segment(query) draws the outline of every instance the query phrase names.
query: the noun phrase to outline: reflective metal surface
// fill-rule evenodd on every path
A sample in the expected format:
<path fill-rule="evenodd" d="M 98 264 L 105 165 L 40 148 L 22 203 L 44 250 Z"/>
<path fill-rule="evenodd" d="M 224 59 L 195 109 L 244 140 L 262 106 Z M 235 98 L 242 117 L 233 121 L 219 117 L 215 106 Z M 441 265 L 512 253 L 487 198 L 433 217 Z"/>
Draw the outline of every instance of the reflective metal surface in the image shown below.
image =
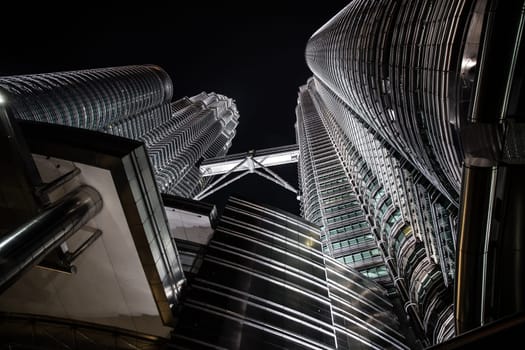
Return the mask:
<path fill-rule="evenodd" d="M 353 112 L 355 118 L 372 130 L 425 176 L 441 193 L 452 201 L 457 200 L 460 187 L 462 152 L 450 122 L 456 118 L 456 99 L 449 92 L 459 87 L 462 63 L 459 59 L 462 50 L 463 38 L 474 3 L 473 1 L 379 1 L 357 0 L 352 2 L 311 36 L 306 49 L 307 62 L 316 79 L 337 95 Z M 339 119 L 338 124 L 346 131 L 345 120 Z M 472 66 L 473 62 L 463 64 Z"/>
<path fill-rule="evenodd" d="M 352 184 L 362 196 L 363 204 L 377 221 L 373 231 L 401 295 L 407 302 L 407 310 L 414 310 L 422 317 L 414 317 L 426 332 L 431 331 L 435 343 L 453 335 L 451 307 L 446 305 L 456 266 L 454 255 L 457 246 L 457 275 L 455 283 L 457 328 L 462 332 L 509 313 L 522 310 L 523 299 L 521 226 L 522 189 L 517 180 L 523 174 L 520 166 L 525 164 L 523 74 L 525 15 L 525 2 L 492 0 L 462 1 L 377 1 L 355 0 L 311 36 L 307 46 L 306 57 L 318 91 L 333 116 L 324 118 L 328 130 L 341 129 L 330 134 L 333 144 L 343 143 L 339 150 L 347 160 Z M 460 230 L 456 239 L 456 216 L 450 204 L 457 206 L 461 188 Z M 341 132 L 349 139 L 350 145 L 341 140 Z M 425 185 L 420 176 L 425 177 L 433 186 Z M 396 205 L 400 210 L 400 218 L 394 216 Z M 460 180 L 463 165 L 464 169 L 462 186 Z M 376 171 L 378 162 L 383 169 Z M 303 156 L 305 164 L 311 161 Z"/>
<path fill-rule="evenodd" d="M 68 194 L 52 207 L 44 211 L 25 224 L 0 238 L 0 292 L 8 287 L 27 270 L 44 258 L 46 254 L 59 245 L 97 214 L 102 209 L 102 201 L 100 195 L 93 187 L 81 186 Z"/>
<path fill-rule="evenodd" d="M 455 307 L 456 329 L 459 334 L 483 324 L 484 301 L 486 290 L 486 274 L 488 254 L 488 241 L 490 237 L 490 221 L 492 217 L 492 207 L 495 193 L 493 189 L 497 176 L 497 168 L 475 167 L 465 167 L 463 174 L 463 188 L 460 215 L 460 229 L 458 234 L 457 265 L 455 292 Z"/>
<path fill-rule="evenodd" d="M 479 168 L 469 167 L 464 170 L 465 177 L 460 226 L 456 291 L 456 327 L 460 334 L 506 316 L 525 311 L 525 279 L 524 275 L 525 261 L 525 241 L 522 234 L 525 229 L 523 217 L 525 198 L 525 187 L 523 183 L 525 168 L 521 165 L 494 168 Z"/>
<path fill-rule="evenodd" d="M 359 271 L 365 276 L 373 279 L 387 287 L 391 287 L 392 283 L 379 250 L 365 211 L 362 207 L 358 193 L 346 173 L 363 168 L 363 162 L 355 167 L 347 167 L 348 161 L 354 161 L 358 156 L 354 156 L 351 160 L 345 157 L 345 151 L 333 144 L 340 140 L 348 147 L 354 146 L 345 140 L 345 136 L 337 130 L 330 130 L 325 125 L 329 114 L 328 107 L 319 96 L 313 80 L 310 80 L 308 85 L 300 88 L 296 113 L 297 120 L 296 137 L 301 150 L 298 165 L 302 190 L 301 197 L 301 214 L 308 220 L 323 227 L 321 238 L 325 254 Z M 371 179 L 372 175 L 363 170 L 362 174 Z"/>
<path fill-rule="evenodd" d="M 387 287 L 395 287 L 414 328 L 418 330 L 421 341 L 428 338 L 430 343 L 439 342 L 454 335 L 454 329 L 451 285 L 455 266 L 455 224 L 456 212 L 453 204 L 449 201 L 413 167 L 373 131 L 356 118 L 353 111 L 326 86 L 314 78 L 300 89 L 297 112 L 297 136 L 301 151 L 299 162 L 302 190 L 303 216 L 323 225 L 325 229 L 322 239 L 325 253 L 349 265 Z"/>
<path fill-rule="evenodd" d="M 386 299 L 386 291 L 380 286 L 322 254 L 318 228 L 310 223 L 285 212 L 231 197 L 217 226 L 216 231 L 206 250 L 201 267 L 188 288 L 174 333 L 173 341 L 178 346 L 191 349 L 202 347 L 236 349 L 352 349 L 356 348 L 407 349 L 403 337 L 399 332 L 399 324 L 392 312 L 392 306 Z"/>
<path fill-rule="evenodd" d="M 491 349 L 495 349 L 513 347 L 519 347 L 519 345 L 522 342 L 525 329 L 525 313 L 518 313 L 490 323 L 486 325 L 464 333 L 454 338 L 429 348 L 426 350 L 453 350 L 457 349 L 466 350 Z"/>
<path fill-rule="evenodd" d="M 234 138 L 239 116 L 235 103 L 231 98 L 215 93 L 204 93 L 172 102 L 173 88 L 171 79 L 163 69 L 154 65 L 136 65 L 77 71 L 0 77 L 0 89 L 5 92 L 7 102 L 13 110 L 15 118 L 91 129 L 141 141 L 145 143 L 157 183 L 162 192 L 188 197 L 192 197 L 205 187 L 207 179 L 202 179 L 197 165 L 198 160 L 225 155 Z"/>
<path fill-rule="evenodd" d="M 146 113 L 149 109 L 170 101 L 173 93 L 171 79 L 160 67 L 151 65 L 137 66 L 139 65 L 76 71 L 38 74 L 22 76 L 4 76 L 0 78 L 0 87 L 8 93 L 7 97 L 18 118 L 72 126 L 97 130 L 121 119 Z"/>
<path fill-rule="evenodd" d="M 525 310 L 525 291 L 523 274 L 525 267 L 523 232 L 524 192 L 523 179 L 525 175 L 524 164 L 523 124 L 524 119 L 523 98 L 523 72 L 517 63 L 523 59 L 525 47 L 523 39 L 525 20 L 525 1 L 487 1 L 481 0 L 477 2 L 472 24 L 466 35 L 471 45 L 466 47 L 463 57 L 477 57 L 475 75 L 466 80 L 468 88 L 472 90 L 473 98 L 467 111 L 464 97 L 462 112 L 461 142 L 465 153 L 465 164 L 462 187 L 460 220 L 459 225 L 455 295 L 456 328 L 459 334 L 469 331 L 492 321 Z"/>
<path fill-rule="evenodd" d="M 487 270 L 487 289 L 485 301 L 486 305 L 485 316 L 485 323 L 518 313 L 525 312 L 525 193 L 525 165 L 510 165 L 500 167 L 498 174 L 498 185 L 496 189 L 496 198 L 494 204 L 492 231 L 489 243 L 491 248 Z"/>
<path fill-rule="evenodd" d="M 515 1 L 493 0 L 488 2 L 483 24 L 479 65 L 476 83 L 475 97 L 473 102 L 471 120 L 475 122 L 487 122 L 491 123 L 504 120 L 509 117 L 509 103 L 511 95 L 520 94 L 521 78 L 518 67 L 521 63 L 519 57 L 520 46 L 523 47 L 523 34 L 525 17 L 524 2 L 519 0 Z"/>

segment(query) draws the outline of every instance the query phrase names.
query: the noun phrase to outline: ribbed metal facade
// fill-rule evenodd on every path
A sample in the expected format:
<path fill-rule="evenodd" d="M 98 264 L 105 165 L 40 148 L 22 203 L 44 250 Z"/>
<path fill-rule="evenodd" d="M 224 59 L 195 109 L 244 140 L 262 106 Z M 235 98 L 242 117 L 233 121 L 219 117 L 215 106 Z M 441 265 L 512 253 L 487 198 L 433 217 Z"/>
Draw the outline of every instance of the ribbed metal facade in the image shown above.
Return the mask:
<path fill-rule="evenodd" d="M 281 211 L 268 208 L 236 198 L 231 198 L 225 208 L 214 235 L 207 248 L 199 271 L 189 286 L 173 336 L 174 343 L 182 348 L 273 349 L 407 349 L 403 337 L 399 332 L 399 325 L 383 288 L 321 254 L 320 230 L 310 223 Z"/>
<path fill-rule="evenodd" d="M 225 155 L 235 134 L 239 114 L 232 100 L 222 95 L 202 93 L 190 98 L 184 98 L 166 106 L 165 118 L 156 125 L 144 125 L 144 118 L 134 116 L 103 128 L 106 132 L 143 141 L 146 145 L 158 185 L 161 192 L 187 197 L 191 197 L 200 191 L 203 184 L 196 164 L 200 158 Z"/>
<path fill-rule="evenodd" d="M 342 159 L 339 153 L 335 151 L 334 146 L 320 116 L 324 105 L 314 96 L 315 91 L 301 88 L 296 109 L 297 121 L 297 139 L 300 149 L 299 171 L 302 193 L 301 209 L 303 217 L 323 227 L 321 238 L 324 253 L 370 277 L 388 287 L 392 285 L 385 265 L 359 199 L 342 166 Z"/>
<path fill-rule="evenodd" d="M 105 132 L 145 142 L 154 171 L 157 183 L 162 192 L 190 197 L 199 192 L 203 185 L 196 163 L 202 158 L 224 155 L 231 144 L 239 115 L 233 100 L 215 93 L 205 93 L 171 102 L 174 87 L 168 74 L 156 65 L 116 67 L 90 70 L 18 76 L 0 77 L 0 90 L 6 94 L 9 105 L 19 119 L 60 124 Z"/>
<path fill-rule="evenodd" d="M 463 115 L 472 87 L 463 82 L 476 64 L 476 58 L 463 57 L 462 53 L 477 43 L 466 40 L 467 29 L 476 21 L 474 1 L 378 1 L 354 0 L 311 36 L 306 49 L 306 61 L 314 76 L 299 93 L 299 108 L 310 98 L 316 114 L 309 123 L 298 116 L 298 139 L 301 149 L 300 163 L 303 215 L 327 227 L 329 215 L 321 200 L 323 194 L 319 184 L 325 178 L 314 173 L 320 156 L 327 158 L 328 151 L 320 153 L 314 144 L 331 143 L 333 159 L 339 158 L 340 167 L 332 166 L 338 172 L 345 171 L 354 197 L 348 199 L 349 203 L 359 202 L 390 276 L 411 318 L 432 344 L 440 342 L 454 335 L 451 290 L 455 273 L 456 236 L 463 153 L 459 138 Z M 308 123 L 314 126 L 309 137 L 305 129 Z M 342 216 L 352 212 L 352 208 L 346 208 Z M 321 208 L 318 214 L 313 213 L 316 206 Z M 324 250 L 333 256 L 338 252 Z"/>
<path fill-rule="evenodd" d="M 373 130 L 426 177 L 437 188 L 452 201 L 457 203 L 460 186 L 462 154 L 457 136 L 459 103 L 454 96 L 457 90 L 461 89 L 460 76 L 462 62 L 461 57 L 462 42 L 475 1 L 414 1 L 410 0 L 394 1 L 383 0 L 377 1 L 357 0 L 352 2 L 314 34 L 309 40 L 306 51 L 307 62 L 315 77 L 339 97 L 362 123 Z M 346 128 L 340 124 L 346 133 Z"/>
<path fill-rule="evenodd" d="M 322 239 L 325 253 L 355 268 L 366 276 L 374 278 L 388 287 L 393 285 L 415 327 L 433 343 L 440 342 L 454 335 L 451 290 L 454 273 L 456 208 L 426 178 L 368 126 L 352 115 L 353 111 L 331 91 L 319 81 L 311 78 L 307 85 L 300 88 L 297 111 L 297 138 L 301 153 L 299 160 L 302 214 L 305 218 L 316 222 L 324 227 Z M 346 133 L 337 122 L 338 118 L 345 121 Z M 356 255 L 362 260 L 355 261 Z"/>
<path fill-rule="evenodd" d="M 0 77 L 0 87 L 8 92 L 8 101 L 14 108 L 18 118 L 72 126 L 95 130 L 99 130 L 114 122 L 136 115 L 148 115 L 148 111 L 165 104 L 169 103 L 173 95 L 173 88 L 171 80 L 165 71 L 158 66 L 128 66 L 89 70 L 5 77 Z"/>

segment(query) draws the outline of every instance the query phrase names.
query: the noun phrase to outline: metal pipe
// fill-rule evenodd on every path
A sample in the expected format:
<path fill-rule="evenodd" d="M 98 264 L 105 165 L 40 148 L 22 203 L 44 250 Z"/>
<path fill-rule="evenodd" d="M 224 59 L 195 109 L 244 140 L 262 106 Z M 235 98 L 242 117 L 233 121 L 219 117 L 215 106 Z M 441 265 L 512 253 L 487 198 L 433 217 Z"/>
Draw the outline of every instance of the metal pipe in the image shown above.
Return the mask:
<path fill-rule="evenodd" d="M 33 266 L 41 261 L 47 254 L 66 240 L 102 209 L 102 199 L 100 195 L 94 188 L 83 185 L 74 190 L 66 195 L 55 204 L 13 231 L 0 238 L 0 293 L 5 290 Z"/>
<path fill-rule="evenodd" d="M 484 167 L 464 166 L 463 176 L 458 236 L 457 263 L 455 285 L 455 307 L 456 329 L 457 334 L 461 334 L 467 331 L 480 326 L 483 321 L 486 278 L 486 273 L 488 253 L 487 251 L 490 229 L 493 191 L 492 190 L 497 173 L 497 167 Z"/>

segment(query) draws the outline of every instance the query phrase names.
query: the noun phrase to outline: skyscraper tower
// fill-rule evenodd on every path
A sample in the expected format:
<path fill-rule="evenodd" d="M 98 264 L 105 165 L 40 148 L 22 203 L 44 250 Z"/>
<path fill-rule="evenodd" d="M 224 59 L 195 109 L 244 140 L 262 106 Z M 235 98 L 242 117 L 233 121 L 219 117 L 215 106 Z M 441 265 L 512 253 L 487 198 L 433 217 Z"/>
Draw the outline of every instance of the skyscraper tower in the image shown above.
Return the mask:
<path fill-rule="evenodd" d="M 303 215 L 325 227 L 324 250 L 344 262 L 353 263 L 356 250 L 376 249 L 385 265 L 377 264 L 377 271 L 387 271 L 411 319 L 431 343 L 438 343 L 454 335 L 452 288 L 455 271 L 456 232 L 463 153 L 459 139 L 460 114 L 466 102 L 449 96 L 456 93 L 466 97 L 473 87 L 464 80 L 467 74 L 462 59 L 463 50 L 470 44 L 464 41 L 463 34 L 468 28 L 475 10 L 474 4 L 465 1 L 451 2 L 410 1 L 390 2 L 353 1 L 311 36 L 306 49 L 306 60 L 314 76 L 299 93 L 297 137 L 301 153 L 299 164 Z M 368 241 L 369 247 L 357 241 L 341 255 L 340 247 L 352 237 L 358 237 L 371 231 L 374 243 Z M 342 211 L 335 216 L 326 204 L 329 191 L 331 197 L 341 200 L 337 205 Z M 346 231 L 344 236 L 333 236 L 339 231 Z M 348 220 L 334 225 L 334 220 Z"/>
<path fill-rule="evenodd" d="M 388 287 L 392 284 L 368 222 L 366 218 L 357 194 L 349 181 L 341 162 L 341 157 L 334 147 L 327 131 L 320 117 L 320 102 L 312 90 L 304 86 L 300 90 L 296 111 L 297 119 L 297 140 L 300 147 L 299 169 L 302 192 L 301 203 L 301 214 L 307 219 L 323 227 L 323 233 L 321 237 L 324 253 L 370 277 Z"/>
<path fill-rule="evenodd" d="M 451 96 L 461 90 L 466 97 L 471 89 L 468 85 L 460 83 L 469 71 L 465 71 L 461 53 L 466 44 L 463 37 L 473 13 L 475 2 L 463 1 L 395 1 L 353 1 L 310 37 L 306 50 L 306 60 L 318 83 L 322 84 L 344 102 L 352 116 L 371 129 L 410 163 L 450 200 L 457 203 L 460 186 L 462 155 L 457 133 L 460 124 L 458 113 L 462 102 Z M 344 131 L 348 129 L 338 120 Z M 469 67 L 475 66 L 475 62 L 470 62 Z"/>
<path fill-rule="evenodd" d="M 189 284 L 187 296 L 182 305 L 177 326 L 173 332 L 173 342 L 183 348 L 218 347 L 230 349 L 260 348 L 265 349 L 297 348 L 302 349 L 408 349 L 407 340 L 400 332 L 400 325 L 394 314 L 385 289 L 354 271 L 346 268 L 322 253 L 319 239 L 320 231 L 317 226 L 286 212 L 236 198 L 230 198 L 217 224 L 216 230 L 203 251 L 190 268 L 196 275 Z M 192 203 L 182 203 L 184 211 L 178 210 L 178 215 L 187 215 Z M 197 229 L 194 218 L 193 226 L 181 231 L 191 240 L 191 231 Z M 185 220 L 177 220 L 173 229 Z"/>
<path fill-rule="evenodd" d="M 173 95 L 173 85 L 167 73 L 158 66 L 144 65 L 19 76 L 0 77 L 0 91 L 9 101 L 16 118 L 66 125 L 100 131 L 145 142 L 159 189 L 163 192 L 189 197 L 199 192 L 203 185 L 196 163 L 202 159 L 225 154 L 231 145 L 239 115 L 233 100 L 215 93 L 203 93 L 189 98 L 185 97 L 170 103 Z"/>
<path fill-rule="evenodd" d="M 426 334 L 434 342 L 439 342 L 454 335 L 451 283 L 454 266 L 454 243 L 452 233 L 455 213 L 446 208 L 452 205 L 416 170 L 400 159 L 398 154 L 359 123 L 351 120 L 352 138 L 347 137 L 335 121 L 334 114 L 343 112 L 346 106 L 339 100 L 328 100 L 328 106 L 318 92 L 315 79 L 310 79 L 307 85 L 300 88 L 297 112 L 297 138 L 301 152 L 299 162 L 302 216 L 324 227 L 321 239 L 324 252 L 388 287 L 394 286 L 408 314 L 422 334 Z"/>
<path fill-rule="evenodd" d="M 450 290 L 454 285 L 455 330 L 459 335 L 524 311 L 522 242 L 522 206 L 525 189 L 519 180 L 524 175 L 523 138 L 523 71 L 519 68 L 525 53 L 523 1 L 376 1 L 358 0 L 351 3 L 310 37 L 306 50 L 306 60 L 314 76 L 308 87 L 309 92 L 320 97 L 316 106 L 323 124 L 369 220 L 387 266 L 406 308 L 434 344 L 453 335 Z M 307 162 L 307 155 L 302 154 L 303 162 Z"/>

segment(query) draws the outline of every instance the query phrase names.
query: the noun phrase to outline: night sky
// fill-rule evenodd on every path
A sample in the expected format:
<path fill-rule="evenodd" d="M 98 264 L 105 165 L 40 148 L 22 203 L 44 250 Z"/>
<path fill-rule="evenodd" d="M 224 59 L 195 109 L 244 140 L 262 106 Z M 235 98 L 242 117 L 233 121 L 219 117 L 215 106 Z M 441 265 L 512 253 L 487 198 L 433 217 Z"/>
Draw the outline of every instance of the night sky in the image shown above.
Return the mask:
<path fill-rule="evenodd" d="M 107 11 L 71 9 L 67 15 L 41 16 L 36 12 L 17 26 L 23 30 L 15 30 L 3 38 L 0 59 L 0 75 L 27 74 L 147 63 L 158 64 L 168 72 L 174 83 L 174 99 L 193 95 L 203 91 L 223 94 L 234 99 L 240 114 L 239 126 L 229 154 L 295 143 L 294 122 L 298 88 L 311 76 L 304 59 L 305 44 L 312 34 L 346 5 L 348 1 L 300 2 L 283 2 L 270 5 L 250 1 L 243 5 L 177 4 L 168 9 L 153 6 L 127 9 L 113 8 Z M 221 204 L 228 194 L 238 194 L 245 198 L 276 206 L 298 214 L 298 204 L 294 194 L 252 173 L 232 186 L 204 200 Z M 272 169 L 297 187 L 296 164 Z"/>

